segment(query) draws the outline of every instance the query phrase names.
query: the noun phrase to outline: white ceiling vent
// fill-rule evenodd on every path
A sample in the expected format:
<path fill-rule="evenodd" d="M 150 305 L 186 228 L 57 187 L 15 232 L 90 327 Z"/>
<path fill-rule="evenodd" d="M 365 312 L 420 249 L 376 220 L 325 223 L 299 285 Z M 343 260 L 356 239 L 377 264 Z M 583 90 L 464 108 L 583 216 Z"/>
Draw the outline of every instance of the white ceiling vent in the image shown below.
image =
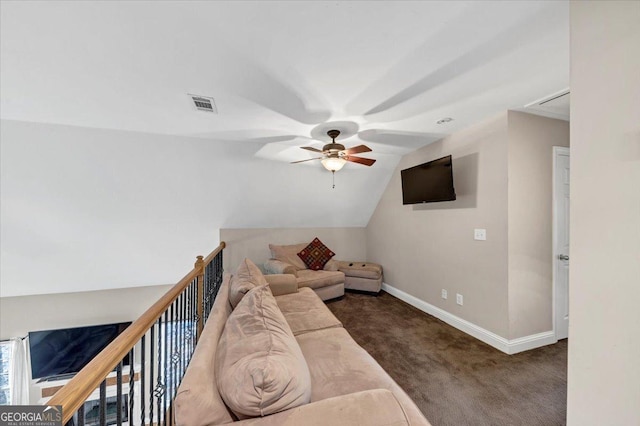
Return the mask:
<path fill-rule="evenodd" d="M 570 93 L 569 89 L 566 89 L 525 105 L 520 111 L 522 111 L 553 118 L 557 118 L 569 121 L 570 101 Z"/>
<path fill-rule="evenodd" d="M 202 111 L 209 112 L 217 114 L 218 112 L 214 99 L 210 97 L 200 95 L 196 95 L 188 94 L 191 98 L 196 109 Z"/>

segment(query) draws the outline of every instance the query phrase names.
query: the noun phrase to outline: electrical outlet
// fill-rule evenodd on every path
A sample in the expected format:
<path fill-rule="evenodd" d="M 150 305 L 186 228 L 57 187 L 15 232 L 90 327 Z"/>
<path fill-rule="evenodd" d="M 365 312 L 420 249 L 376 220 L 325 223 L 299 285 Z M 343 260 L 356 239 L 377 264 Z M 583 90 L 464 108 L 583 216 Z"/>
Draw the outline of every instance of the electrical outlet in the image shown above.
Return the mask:
<path fill-rule="evenodd" d="M 447 291 L 446 289 L 442 289 L 441 294 L 442 299 L 447 299 L 448 295 Z"/>
<path fill-rule="evenodd" d="M 461 306 L 463 305 L 463 295 L 459 294 L 456 294 L 456 303 Z"/>
<path fill-rule="evenodd" d="M 474 229 L 474 239 L 477 240 L 482 240 L 482 241 L 486 240 L 486 229 Z"/>

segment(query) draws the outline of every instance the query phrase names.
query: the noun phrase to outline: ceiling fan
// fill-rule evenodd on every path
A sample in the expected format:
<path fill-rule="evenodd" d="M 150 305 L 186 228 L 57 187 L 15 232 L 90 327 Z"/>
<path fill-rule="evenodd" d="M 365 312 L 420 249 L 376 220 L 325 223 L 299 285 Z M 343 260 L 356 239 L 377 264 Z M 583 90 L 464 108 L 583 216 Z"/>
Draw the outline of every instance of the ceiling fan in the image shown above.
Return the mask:
<path fill-rule="evenodd" d="M 377 160 L 352 155 L 355 154 L 373 151 L 365 145 L 360 145 L 347 149 L 342 144 L 336 143 L 335 139 L 340 135 L 340 130 L 331 129 L 326 134 L 332 139 L 331 143 L 324 145 L 322 150 L 312 147 L 306 146 L 301 148 L 310 151 L 323 154 L 322 157 L 318 157 L 310 159 L 301 160 L 292 162 L 292 164 L 316 160 L 321 160 L 322 165 L 329 171 L 333 173 L 339 170 L 348 162 L 358 163 L 367 166 L 372 166 Z"/>

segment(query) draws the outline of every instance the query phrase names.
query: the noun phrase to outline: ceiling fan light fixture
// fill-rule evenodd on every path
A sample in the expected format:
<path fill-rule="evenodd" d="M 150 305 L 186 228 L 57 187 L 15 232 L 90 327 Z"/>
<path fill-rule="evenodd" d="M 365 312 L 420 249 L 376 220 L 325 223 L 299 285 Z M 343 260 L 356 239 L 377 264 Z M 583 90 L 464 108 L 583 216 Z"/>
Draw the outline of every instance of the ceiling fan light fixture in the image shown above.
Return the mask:
<path fill-rule="evenodd" d="M 338 171 L 345 165 L 346 161 L 345 159 L 337 157 L 328 157 L 321 160 L 322 165 L 329 171 L 333 172 Z"/>

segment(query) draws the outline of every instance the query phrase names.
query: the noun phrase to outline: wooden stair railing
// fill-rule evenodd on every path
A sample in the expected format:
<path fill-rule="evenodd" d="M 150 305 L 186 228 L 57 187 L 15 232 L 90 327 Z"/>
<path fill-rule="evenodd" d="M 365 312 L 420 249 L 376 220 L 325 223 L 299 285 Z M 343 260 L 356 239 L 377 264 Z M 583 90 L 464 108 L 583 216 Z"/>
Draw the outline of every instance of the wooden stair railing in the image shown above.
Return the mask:
<path fill-rule="evenodd" d="M 223 274 L 222 253 L 226 243 L 221 242 L 219 246 L 205 258 L 198 256 L 193 269 L 126 329 L 66 384 L 56 392 L 46 404 L 62 406 L 63 425 L 85 426 L 85 402 L 98 391 L 97 420 L 100 425 L 112 424 L 147 425 L 173 425 L 173 399 L 180 381 L 187 367 L 221 284 Z M 126 359 L 129 365 L 125 377 L 128 381 L 128 393 L 124 393 L 122 378 Z M 108 393 L 112 402 L 107 403 Z M 109 414 L 116 417 L 108 418 Z"/>

